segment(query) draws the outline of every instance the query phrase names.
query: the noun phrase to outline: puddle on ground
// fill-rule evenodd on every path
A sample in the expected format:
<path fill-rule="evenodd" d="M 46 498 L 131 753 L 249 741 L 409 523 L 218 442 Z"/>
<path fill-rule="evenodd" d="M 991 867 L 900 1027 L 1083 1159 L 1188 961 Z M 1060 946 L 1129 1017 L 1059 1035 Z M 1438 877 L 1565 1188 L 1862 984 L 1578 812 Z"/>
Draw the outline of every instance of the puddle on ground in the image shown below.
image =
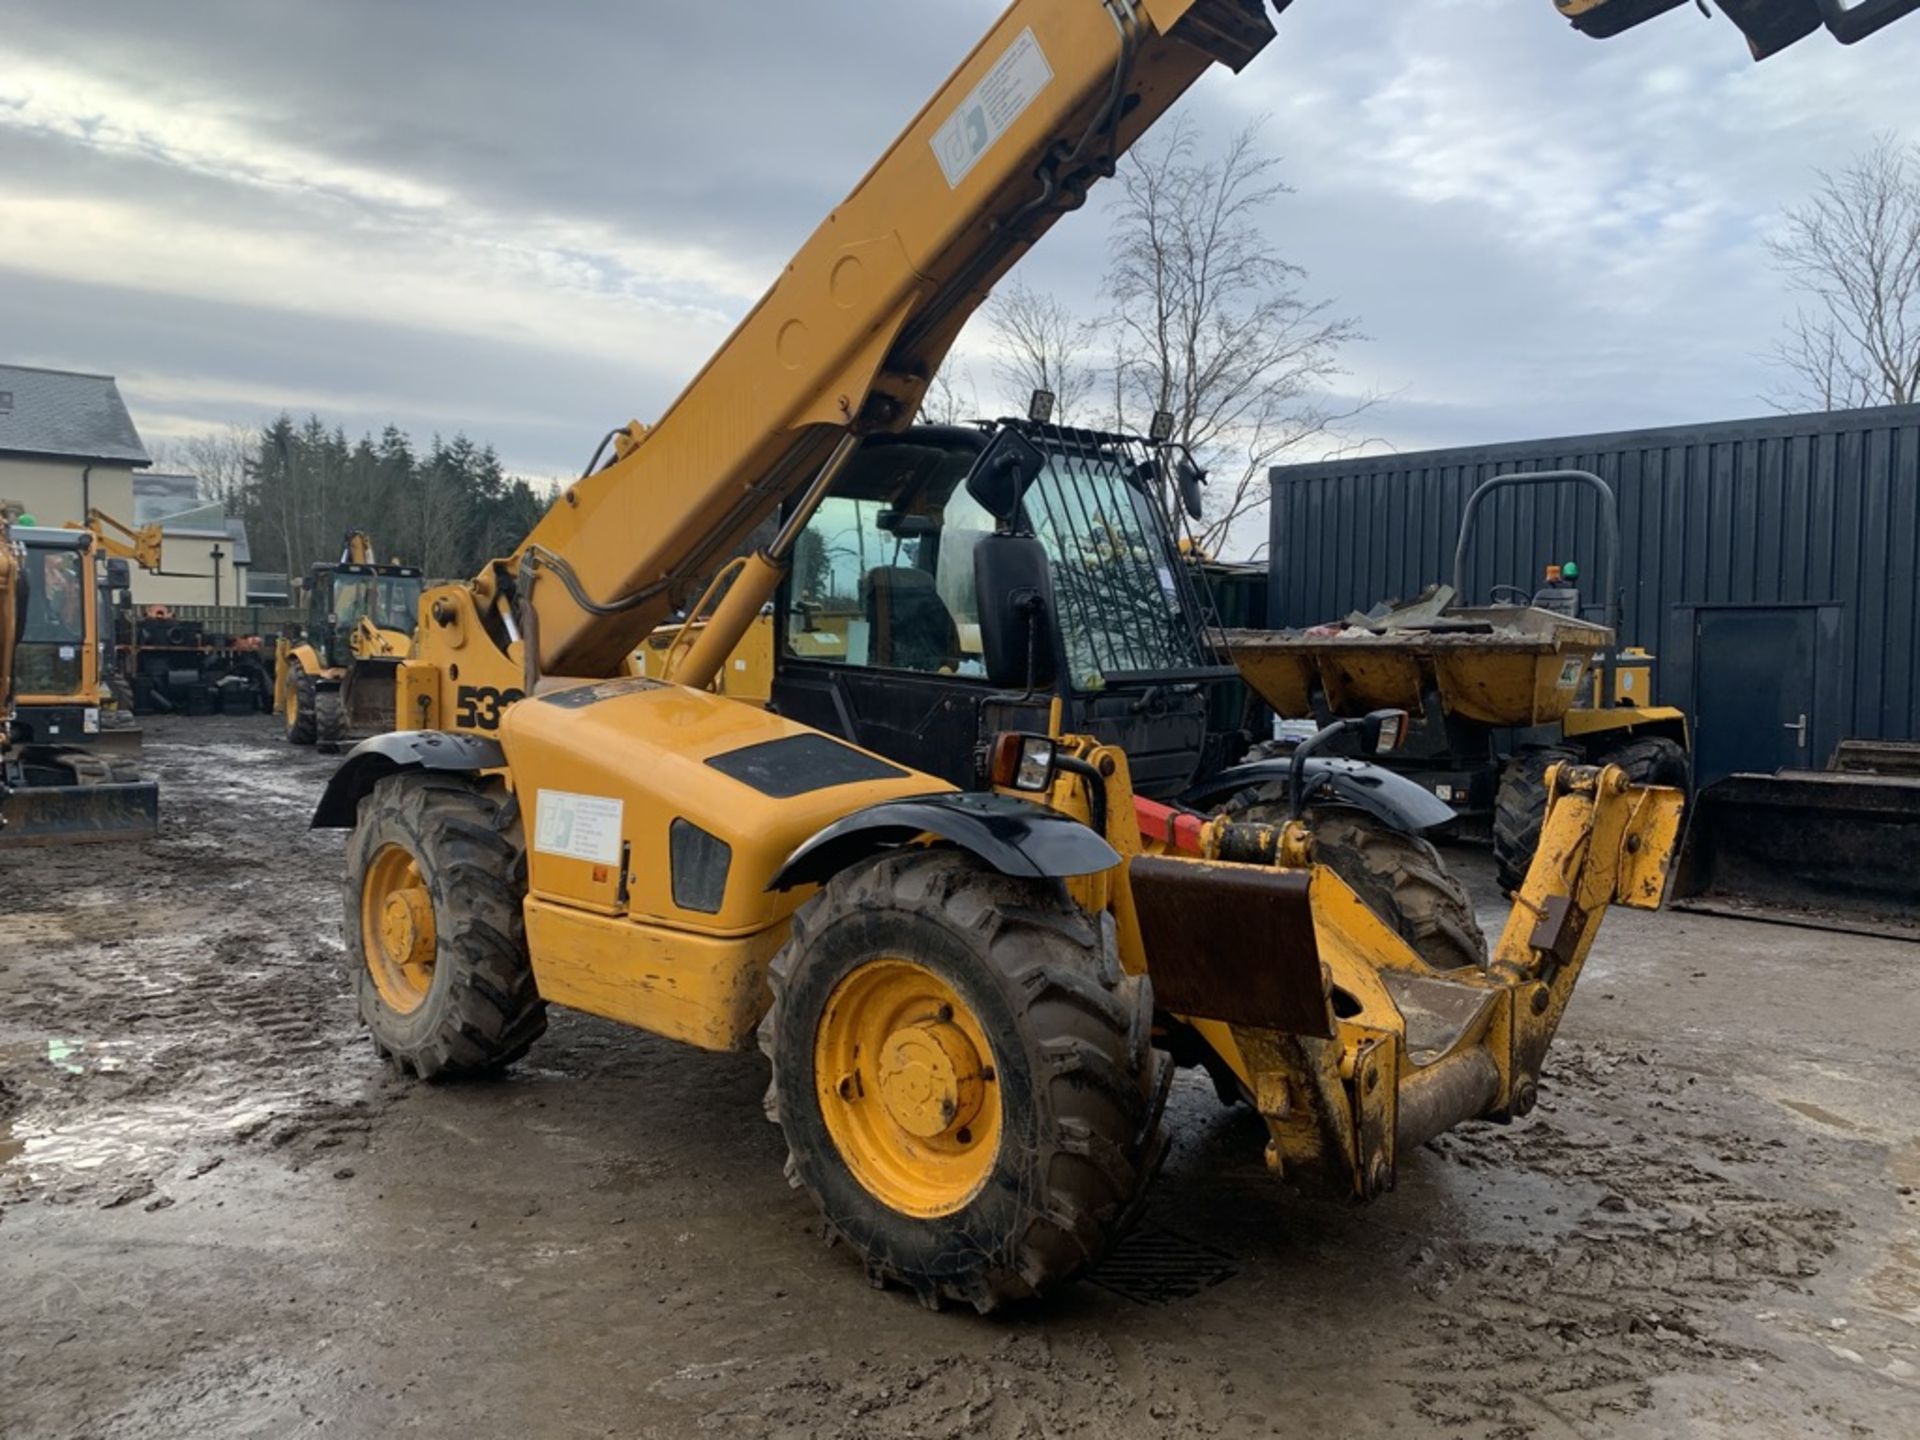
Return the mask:
<path fill-rule="evenodd" d="M 52 1126 L 35 1125 L 18 1118 L 0 1130 L 0 1165 L 17 1164 L 34 1180 L 49 1179 L 55 1170 L 85 1177 L 109 1168 L 117 1172 L 146 1173 L 159 1162 L 177 1159 L 192 1141 L 212 1142 L 233 1139 L 261 1128 L 275 1113 L 272 1107 L 251 1099 L 224 1108 L 164 1102 L 122 1102 L 112 1113 L 81 1117 Z"/>
<path fill-rule="evenodd" d="M 48 1037 L 44 1040 L 0 1042 L 0 1069 L 42 1061 L 68 1074 L 115 1073 L 125 1070 L 130 1060 L 138 1058 L 139 1050 L 132 1042 L 70 1039 L 61 1037 Z"/>

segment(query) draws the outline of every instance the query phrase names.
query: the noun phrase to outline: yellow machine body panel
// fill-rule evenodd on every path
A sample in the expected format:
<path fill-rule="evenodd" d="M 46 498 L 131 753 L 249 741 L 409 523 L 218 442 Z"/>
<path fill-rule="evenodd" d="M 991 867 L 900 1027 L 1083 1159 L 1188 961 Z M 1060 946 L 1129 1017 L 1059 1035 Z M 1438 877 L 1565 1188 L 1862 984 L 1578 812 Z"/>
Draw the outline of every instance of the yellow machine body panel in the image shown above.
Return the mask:
<path fill-rule="evenodd" d="M 889 800 L 949 792 L 953 787 L 759 709 L 706 692 L 630 677 L 554 689 L 510 709 L 500 729 L 527 839 L 529 949 L 541 992 L 548 998 L 709 1048 L 726 1049 L 742 1044 L 762 1012 L 765 965 L 784 940 L 787 921 L 805 893 L 769 891 L 768 885 L 790 855 L 815 834 L 848 813 Z"/>
<path fill-rule="evenodd" d="M 1689 723 L 1686 713 L 1675 706 L 1623 704 L 1603 709 L 1596 709 L 1583 706 L 1568 711 L 1562 721 L 1562 731 L 1569 739 L 1582 740 L 1636 732 L 1655 732 L 1668 735 L 1690 751 Z"/>
<path fill-rule="evenodd" d="M 771 699 L 775 665 L 776 632 L 773 616 L 763 613 L 738 640 L 707 689 L 717 694 L 754 705 L 766 705 Z M 634 672 L 656 679 L 667 679 L 674 643 L 684 635 L 682 626 L 669 625 L 657 628 L 637 650 L 634 657 Z M 799 654 L 837 658 L 845 655 L 845 641 L 842 633 L 838 650 L 828 649 L 816 642 L 795 647 Z M 704 629 L 704 622 L 697 622 L 688 633 L 697 633 Z"/>

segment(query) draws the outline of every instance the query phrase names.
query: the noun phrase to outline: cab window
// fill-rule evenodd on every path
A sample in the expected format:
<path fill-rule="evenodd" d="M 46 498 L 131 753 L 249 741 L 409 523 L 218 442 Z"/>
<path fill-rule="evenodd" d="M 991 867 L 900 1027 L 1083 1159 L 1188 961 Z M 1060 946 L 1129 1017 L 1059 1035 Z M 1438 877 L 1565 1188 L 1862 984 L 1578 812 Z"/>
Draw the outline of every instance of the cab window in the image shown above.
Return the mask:
<path fill-rule="evenodd" d="M 18 695 L 70 696 L 81 689 L 86 639 L 85 617 L 89 596 L 85 558 L 78 549 L 29 550 L 27 569 L 29 593 L 21 639 L 15 655 L 15 690 Z"/>
<path fill-rule="evenodd" d="M 850 665 L 960 675 L 980 675 L 977 608 L 973 595 L 970 545 L 947 527 L 952 501 L 942 513 L 917 513 L 880 499 L 833 496 L 823 502 L 799 540 L 791 585 L 786 641 L 789 652 L 798 658 Z M 990 528 L 990 520 L 968 516 L 965 524 Z"/>

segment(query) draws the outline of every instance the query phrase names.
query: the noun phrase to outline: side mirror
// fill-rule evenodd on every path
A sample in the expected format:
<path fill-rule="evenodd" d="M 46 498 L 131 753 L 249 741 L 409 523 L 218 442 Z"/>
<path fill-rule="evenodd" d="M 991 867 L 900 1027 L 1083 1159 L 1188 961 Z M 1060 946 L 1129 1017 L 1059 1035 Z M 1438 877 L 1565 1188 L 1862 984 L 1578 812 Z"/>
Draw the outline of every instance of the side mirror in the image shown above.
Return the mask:
<path fill-rule="evenodd" d="M 106 574 L 108 587 L 112 589 L 125 589 L 131 586 L 131 568 L 128 560 L 121 558 L 110 558 L 106 563 Z"/>
<path fill-rule="evenodd" d="M 993 686 L 1036 691 L 1052 685 L 1056 671 L 1056 650 L 1053 631 L 1053 604 L 1048 557 L 1042 544 L 1032 536 L 984 535 L 974 548 L 974 567 L 984 667 Z"/>
<path fill-rule="evenodd" d="M 1321 729 L 1294 748 L 1289 771 L 1290 819 L 1297 821 L 1303 816 L 1310 795 L 1305 776 L 1307 759 L 1340 736 L 1354 735 L 1365 753 L 1377 755 L 1397 751 L 1405 742 L 1411 718 L 1405 710 L 1381 709 L 1363 716 L 1337 720 Z"/>
<path fill-rule="evenodd" d="M 1001 524 L 1012 525 L 1018 520 L 1025 491 L 1045 468 L 1045 456 L 1031 441 L 1016 431 L 1003 428 L 980 454 L 965 482 L 968 494 Z"/>

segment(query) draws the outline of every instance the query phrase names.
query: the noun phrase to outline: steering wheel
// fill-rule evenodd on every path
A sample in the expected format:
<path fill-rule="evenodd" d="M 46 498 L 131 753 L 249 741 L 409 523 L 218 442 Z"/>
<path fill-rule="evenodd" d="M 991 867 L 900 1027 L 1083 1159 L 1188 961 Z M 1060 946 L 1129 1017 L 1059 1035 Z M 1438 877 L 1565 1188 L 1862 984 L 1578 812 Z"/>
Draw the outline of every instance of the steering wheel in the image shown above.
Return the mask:
<path fill-rule="evenodd" d="M 1532 594 L 1518 586 L 1502 584 L 1493 586 L 1490 593 L 1493 605 L 1512 605 L 1525 608 L 1532 604 Z M 1503 599 L 1504 596 L 1517 598 Z"/>

